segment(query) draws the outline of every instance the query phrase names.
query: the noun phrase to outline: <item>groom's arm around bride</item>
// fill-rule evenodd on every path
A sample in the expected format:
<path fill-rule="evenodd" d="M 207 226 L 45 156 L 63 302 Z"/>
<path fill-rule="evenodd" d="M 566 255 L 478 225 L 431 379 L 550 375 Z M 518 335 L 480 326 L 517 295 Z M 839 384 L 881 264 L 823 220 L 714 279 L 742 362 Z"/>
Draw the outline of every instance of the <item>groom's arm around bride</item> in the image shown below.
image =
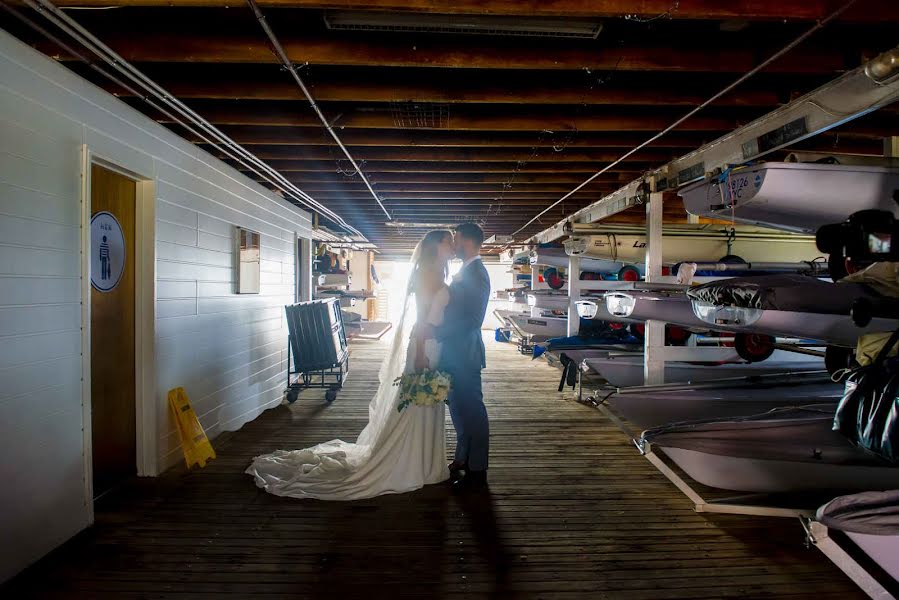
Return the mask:
<path fill-rule="evenodd" d="M 488 464 L 489 425 L 481 387 L 481 369 L 486 366 L 486 354 L 481 331 L 490 295 L 489 276 L 478 255 L 483 241 L 483 231 L 474 223 L 465 223 L 456 228 L 454 241 L 457 256 L 463 260 L 463 267 L 450 285 L 450 298 L 443 325 L 436 330 L 436 336 L 441 343 L 440 368 L 451 375 L 452 383 L 449 400 L 449 409 L 457 435 L 457 445 L 453 465 L 466 471 L 469 482 L 483 482 Z"/>

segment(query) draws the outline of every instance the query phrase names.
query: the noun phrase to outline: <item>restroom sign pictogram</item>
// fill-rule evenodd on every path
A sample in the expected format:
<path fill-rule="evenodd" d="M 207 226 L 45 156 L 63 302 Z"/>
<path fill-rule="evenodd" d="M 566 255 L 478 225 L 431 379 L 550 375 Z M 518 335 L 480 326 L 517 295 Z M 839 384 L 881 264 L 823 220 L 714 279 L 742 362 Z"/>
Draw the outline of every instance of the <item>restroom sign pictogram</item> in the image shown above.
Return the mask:
<path fill-rule="evenodd" d="M 94 288 L 100 291 L 107 292 L 115 288 L 121 278 L 126 261 L 125 242 L 121 226 L 113 214 L 107 211 L 95 213 L 91 220 L 91 282 Z"/>

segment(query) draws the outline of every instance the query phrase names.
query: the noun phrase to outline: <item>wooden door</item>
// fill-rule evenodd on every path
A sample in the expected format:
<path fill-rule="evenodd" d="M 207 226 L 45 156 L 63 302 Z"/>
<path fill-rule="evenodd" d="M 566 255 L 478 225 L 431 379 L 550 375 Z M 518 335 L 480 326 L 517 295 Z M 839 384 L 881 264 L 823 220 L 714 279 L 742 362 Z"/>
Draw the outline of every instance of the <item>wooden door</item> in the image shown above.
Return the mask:
<path fill-rule="evenodd" d="M 135 330 L 135 218 L 136 182 L 104 168 L 94 165 L 91 171 L 91 393 L 93 486 L 95 499 L 125 478 L 136 473 Z"/>

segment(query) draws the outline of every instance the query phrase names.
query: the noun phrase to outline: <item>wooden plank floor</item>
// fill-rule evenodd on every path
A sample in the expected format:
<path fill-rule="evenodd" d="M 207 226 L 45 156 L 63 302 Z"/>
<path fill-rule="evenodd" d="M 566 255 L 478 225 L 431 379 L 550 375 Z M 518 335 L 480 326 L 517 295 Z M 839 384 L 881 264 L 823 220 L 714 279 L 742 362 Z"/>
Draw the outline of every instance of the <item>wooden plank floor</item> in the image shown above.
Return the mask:
<path fill-rule="evenodd" d="M 443 485 L 413 493 L 345 504 L 278 498 L 257 490 L 244 470 L 252 456 L 279 448 L 299 448 L 336 437 L 352 440 L 367 420 L 367 403 L 376 385 L 378 361 L 386 349 L 382 342 L 361 341 L 353 344 L 352 373 L 336 403 L 325 407 L 322 392 L 306 391 L 295 405 L 274 408 L 236 433 L 223 435 L 214 442 L 220 457 L 203 470 L 174 469 L 157 479 L 134 479 L 105 498 L 97 509 L 97 524 L 0 589 L 3 598 L 331 598 L 430 597 L 625 598 L 629 600 L 673 598 L 857 598 L 862 594 L 816 550 L 804 548 L 800 524 L 793 520 L 695 514 L 684 497 L 636 453 L 630 442 L 599 413 L 556 393 L 558 370 L 517 354 L 512 346 L 489 343 L 489 364 L 484 380 L 492 431 L 490 495 L 480 500 L 455 497 Z"/>

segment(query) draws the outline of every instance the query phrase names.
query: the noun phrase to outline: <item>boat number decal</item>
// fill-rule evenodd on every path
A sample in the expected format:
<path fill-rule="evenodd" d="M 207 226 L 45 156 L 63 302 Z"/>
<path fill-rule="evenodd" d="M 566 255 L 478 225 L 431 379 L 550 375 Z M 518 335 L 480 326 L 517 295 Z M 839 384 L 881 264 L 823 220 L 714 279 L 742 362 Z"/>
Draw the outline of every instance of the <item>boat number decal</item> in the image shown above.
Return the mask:
<path fill-rule="evenodd" d="M 546 321 L 537 320 L 533 319 L 528 319 L 527 323 L 531 324 L 544 326 L 548 325 Z"/>

